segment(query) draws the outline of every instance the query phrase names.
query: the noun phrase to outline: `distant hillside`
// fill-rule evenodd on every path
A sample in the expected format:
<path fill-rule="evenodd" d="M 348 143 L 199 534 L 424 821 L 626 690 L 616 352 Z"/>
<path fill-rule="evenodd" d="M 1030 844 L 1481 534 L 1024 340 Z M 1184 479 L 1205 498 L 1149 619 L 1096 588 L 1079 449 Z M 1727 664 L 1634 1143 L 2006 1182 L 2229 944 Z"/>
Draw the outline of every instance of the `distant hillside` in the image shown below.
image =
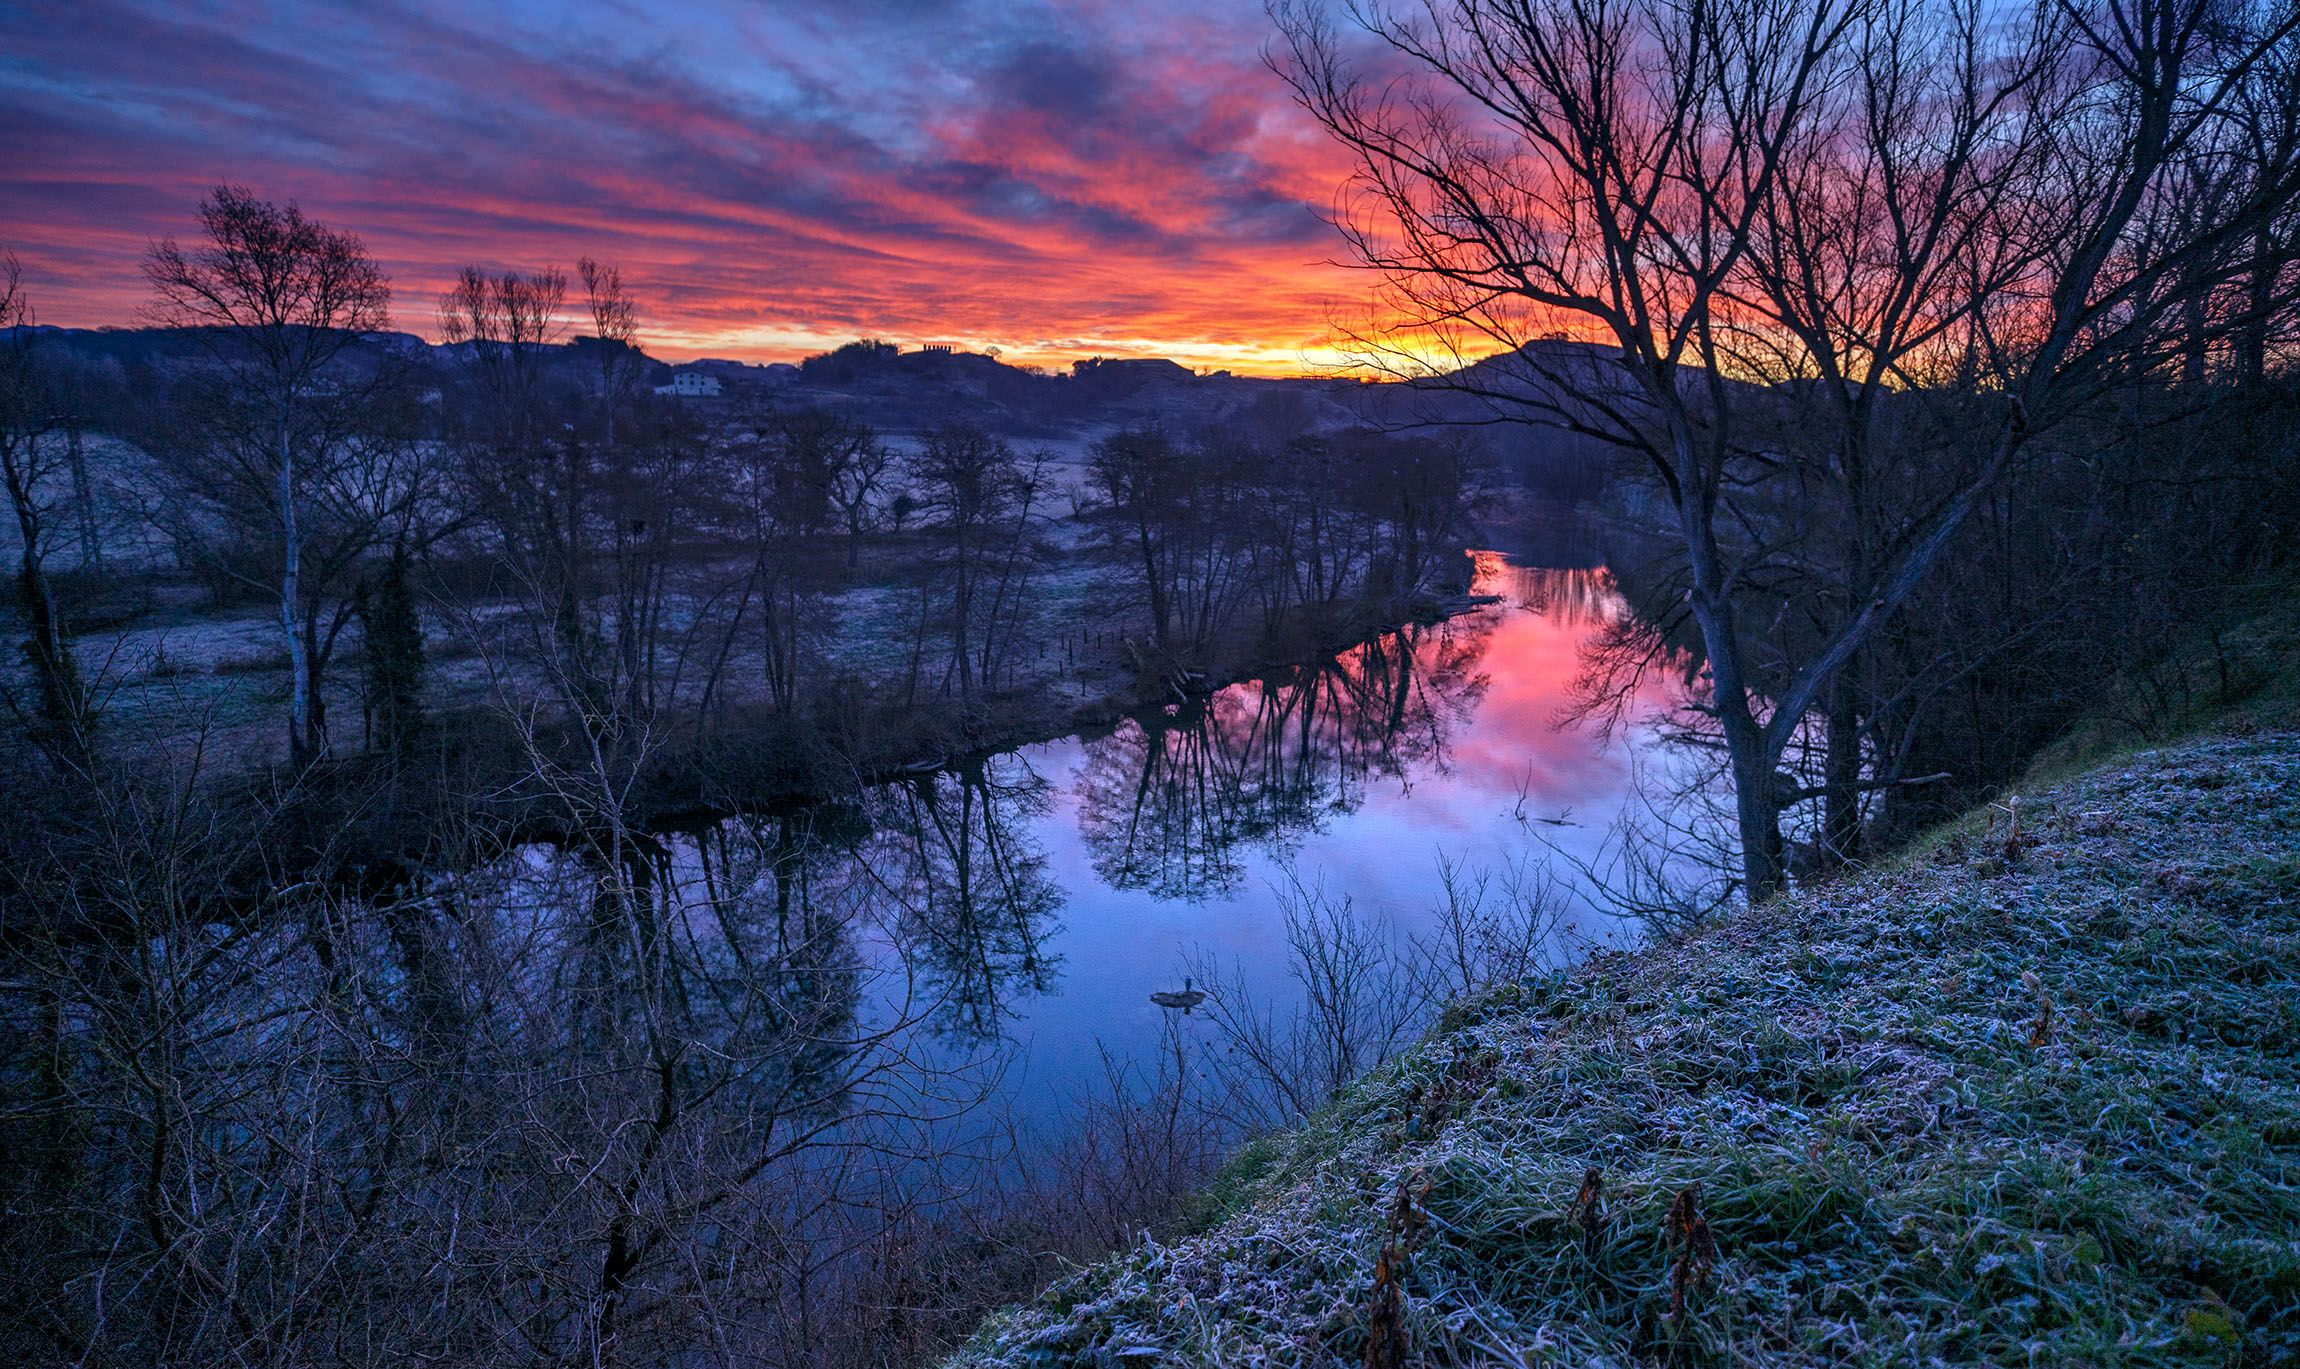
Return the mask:
<path fill-rule="evenodd" d="M 1294 434 L 1372 425 L 1395 430 L 1456 430 L 1506 461 L 1534 452 L 1548 459 L 1603 459 L 1594 444 L 1561 431 L 1543 433 L 1514 420 L 1539 417 L 1556 386 L 1598 385 L 1608 350 L 1577 343 L 1539 343 L 1526 350 L 1536 364 L 1500 357 L 1424 383 L 1368 382 L 1342 377 L 1264 378 L 1198 373 L 1161 359 L 1090 359 L 1061 374 L 1014 366 L 988 355 L 939 349 L 905 350 L 863 341 L 793 366 L 710 359 L 674 364 L 638 352 L 644 384 L 661 387 L 681 372 L 701 372 L 720 382 L 718 396 L 680 400 L 715 407 L 757 404 L 838 408 L 892 433 L 916 432 L 959 416 L 1018 438 L 1079 438 L 1131 425 L 1160 424 L 1184 433 L 1216 429 Z M 37 328 L 44 349 L 132 384 L 137 377 L 203 364 L 210 353 L 196 330 Z M 445 375 L 467 358 L 473 344 L 436 344 L 402 331 L 367 335 L 343 363 L 364 373 L 394 361 Z M 580 338 L 552 348 L 551 368 L 569 384 L 589 384 L 597 374 L 596 341 Z"/>

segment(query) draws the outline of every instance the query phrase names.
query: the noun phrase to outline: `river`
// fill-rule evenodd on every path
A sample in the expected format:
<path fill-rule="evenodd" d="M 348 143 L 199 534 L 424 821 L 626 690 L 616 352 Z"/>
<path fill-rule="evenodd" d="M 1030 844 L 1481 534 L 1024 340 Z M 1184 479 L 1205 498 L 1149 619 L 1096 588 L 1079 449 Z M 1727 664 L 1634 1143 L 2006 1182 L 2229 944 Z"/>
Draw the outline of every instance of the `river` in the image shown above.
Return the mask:
<path fill-rule="evenodd" d="M 1499 601 L 1436 625 L 1407 627 L 1322 661 L 1139 716 L 1098 732 L 1044 741 L 795 811 L 737 817 L 670 834 L 638 880 L 671 929 L 671 960 L 588 941 L 581 910 L 598 905 L 601 874 L 576 853 L 529 847 L 468 882 L 532 1000 L 570 1027 L 588 1007 L 629 991 L 638 964 L 669 963 L 668 991 L 615 1009 L 671 1028 L 744 1082 L 820 1076 L 837 1095 L 896 1116 L 1001 1116 L 1053 1131 L 1115 1065 L 1138 1068 L 1211 1031 L 1208 1006 L 1182 1014 L 1151 1002 L 1153 992 L 1208 992 L 1281 1019 L 1303 994 L 1287 941 L 1287 909 L 1308 895 L 1391 947 L 1428 935 L 1448 891 L 1485 882 L 1491 901 L 1596 855 L 1631 792 L 1632 755 L 1649 742 L 1657 683 L 1640 684 L 1612 735 L 1570 714 L 1588 645 L 1627 611 L 1606 569 L 1585 556 L 1477 551 L 1472 591 Z M 1547 890 L 1542 964 L 1634 936 L 1564 877 Z M 922 1061 L 950 1073 L 921 1081 Z"/>

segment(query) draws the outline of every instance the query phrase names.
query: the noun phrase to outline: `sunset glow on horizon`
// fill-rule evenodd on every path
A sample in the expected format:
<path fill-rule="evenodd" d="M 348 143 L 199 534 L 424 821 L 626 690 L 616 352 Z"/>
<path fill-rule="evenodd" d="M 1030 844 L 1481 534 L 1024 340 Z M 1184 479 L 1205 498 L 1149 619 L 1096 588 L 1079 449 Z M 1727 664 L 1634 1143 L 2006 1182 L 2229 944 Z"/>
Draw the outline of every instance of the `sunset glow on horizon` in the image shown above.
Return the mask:
<path fill-rule="evenodd" d="M 393 327 L 435 337 L 438 297 L 463 265 L 526 270 L 589 256 L 620 265 L 642 308 L 642 345 L 660 357 L 791 361 L 859 337 L 996 350 L 1009 362 L 1060 366 L 1085 356 L 1153 356 L 1245 374 L 1302 374 L 1341 364 L 1333 321 L 1364 312 L 1369 278 L 1334 264 L 1344 245 L 1320 216 L 1347 175 L 1347 158 L 1295 109 L 1261 57 L 1269 26 L 1258 5 L 1221 0 L 1157 7 L 994 0 L 853 0 L 830 13 L 812 4 L 508 4 L 486 14 L 422 0 L 375 4 L 329 17 L 253 0 L 192 10 L 149 0 L 82 0 L 0 12 L 1 248 L 19 256 L 42 322 L 68 326 L 133 326 L 148 295 L 137 267 L 156 239 L 193 234 L 197 199 L 227 180 L 360 234 L 394 283 Z"/>

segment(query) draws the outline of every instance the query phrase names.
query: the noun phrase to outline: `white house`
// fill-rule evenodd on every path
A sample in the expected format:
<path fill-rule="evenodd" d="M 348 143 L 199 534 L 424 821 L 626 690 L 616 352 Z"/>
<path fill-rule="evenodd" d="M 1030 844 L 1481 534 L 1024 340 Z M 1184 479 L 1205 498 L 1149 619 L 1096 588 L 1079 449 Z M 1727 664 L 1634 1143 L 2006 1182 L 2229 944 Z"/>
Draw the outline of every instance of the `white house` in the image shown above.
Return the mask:
<path fill-rule="evenodd" d="M 719 378 L 704 372 L 689 370 L 674 373 L 670 384 L 655 387 L 655 394 L 677 397 L 718 397 L 721 393 L 721 382 Z"/>

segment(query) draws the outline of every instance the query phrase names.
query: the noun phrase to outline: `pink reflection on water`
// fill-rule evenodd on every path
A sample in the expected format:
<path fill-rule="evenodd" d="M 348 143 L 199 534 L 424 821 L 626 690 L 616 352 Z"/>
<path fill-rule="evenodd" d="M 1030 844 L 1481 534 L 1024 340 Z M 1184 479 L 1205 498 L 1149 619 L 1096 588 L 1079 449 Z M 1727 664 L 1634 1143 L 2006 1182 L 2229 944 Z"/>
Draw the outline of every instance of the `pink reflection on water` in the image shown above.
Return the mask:
<path fill-rule="evenodd" d="M 1441 855 L 1472 871 L 1500 872 L 1548 854 L 1526 819 L 1567 817 L 1568 826 L 1539 825 L 1540 836 L 1578 858 L 1591 859 L 1631 792 L 1630 750 L 1651 735 L 1644 721 L 1666 703 L 1664 680 L 1640 681 L 1622 700 L 1623 727 L 1608 741 L 1573 709 L 1588 647 L 1628 612 L 1608 570 L 1519 566 L 1497 552 L 1478 552 L 1472 592 L 1502 601 L 1432 629 L 1411 630 L 1346 652 L 1329 670 L 1234 686 L 1213 699 L 1196 733 L 1126 724 L 1111 738 L 1053 742 L 1024 753 L 1056 791 L 1039 833 L 1067 901 L 1051 949 L 1062 958 L 1061 979 L 1044 999 L 1020 1007 L 1028 1076 L 1045 1084 L 1080 1078 L 1096 1066 L 1098 1040 L 1121 1050 L 1154 1044 L 1160 1018 L 1147 993 L 1179 983 L 1183 959 L 1194 952 L 1237 967 L 1257 994 L 1282 1005 L 1291 996 L 1280 889 L 1289 878 L 1350 899 L 1355 909 L 1405 935 L 1421 928 L 1442 894 L 1437 872 Z M 1258 831 L 1231 853 L 1235 878 L 1188 897 L 1112 879 L 1111 870 L 1135 868 L 1089 847 L 1110 838 L 1109 802 L 1137 801 L 1145 755 L 1170 765 L 1187 758 L 1206 772 L 1175 788 L 1186 794 L 1325 764 L 1313 813 L 1295 830 Z M 1618 931 L 1584 908 L 1577 930 L 1593 938 Z M 1249 801 L 1267 802 L 1266 787 L 1246 786 Z M 1126 832 L 1145 825 L 1138 813 L 1124 812 Z M 1410 665 L 1400 659 L 1399 642 L 1410 642 Z"/>

